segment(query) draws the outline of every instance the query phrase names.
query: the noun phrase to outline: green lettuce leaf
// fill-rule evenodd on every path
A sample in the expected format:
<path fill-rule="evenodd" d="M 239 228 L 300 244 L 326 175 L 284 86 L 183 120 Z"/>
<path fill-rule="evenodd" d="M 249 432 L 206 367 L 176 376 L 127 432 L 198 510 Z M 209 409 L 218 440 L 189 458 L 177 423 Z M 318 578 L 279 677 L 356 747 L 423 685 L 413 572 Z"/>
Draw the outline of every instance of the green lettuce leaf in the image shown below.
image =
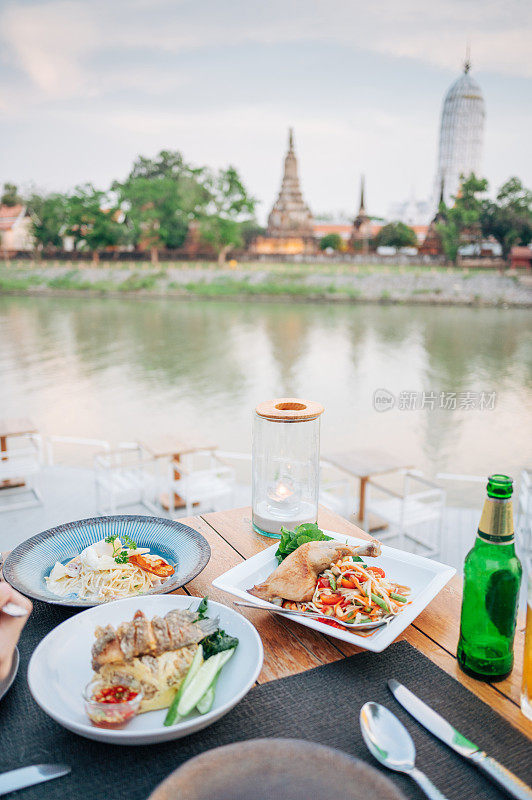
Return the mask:
<path fill-rule="evenodd" d="M 323 533 L 316 523 L 303 523 L 291 531 L 283 527 L 281 529 L 281 537 L 278 548 L 275 555 L 279 564 L 280 563 L 300 546 L 308 542 L 315 541 L 330 540 L 331 538 Z"/>

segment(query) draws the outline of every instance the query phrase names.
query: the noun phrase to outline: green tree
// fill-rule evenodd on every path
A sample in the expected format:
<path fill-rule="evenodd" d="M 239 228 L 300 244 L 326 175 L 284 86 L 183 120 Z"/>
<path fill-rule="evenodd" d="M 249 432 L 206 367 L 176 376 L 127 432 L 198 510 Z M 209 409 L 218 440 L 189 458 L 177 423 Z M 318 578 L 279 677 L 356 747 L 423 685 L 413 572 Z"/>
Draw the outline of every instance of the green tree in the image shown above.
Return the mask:
<path fill-rule="evenodd" d="M 0 203 L 7 206 L 12 207 L 22 203 L 23 201 L 22 197 L 18 194 L 18 187 L 12 183 L 6 182 L 3 186 L 3 191 L 2 195 L 0 199 Z"/>
<path fill-rule="evenodd" d="M 415 232 L 411 227 L 400 221 L 395 222 L 391 222 L 383 226 L 379 231 L 375 239 L 375 246 L 382 246 L 393 247 L 399 249 L 406 247 L 416 247 L 418 243 L 417 237 Z"/>
<path fill-rule="evenodd" d="M 486 200 L 482 207 L 481 218 L 482 233 L 486 236 L 493 236 L 500 245 L 504 259 L 508 259 L 511 249 L 515 245 L 528 245 L 532 239 L 532 192 L 524 187 L 521 181 L 516 177 L 511 177 L 500 187 L 495 201 Z"/>
<path fill-rule="evenodd" d="M 90 183 L 77 187 L 73 193 L 66 199 L 66 217 L 65 234 L 73 237 L 76 248 L 87 249 L 92 252 L 95 265 L 99 260 L 99 250 L 116 245 L 124 238 L 124 226 L 118 221 L 122 211 L 107 193 L 96 189 Z"/>
<path fill-rule="evenodd" d="M 460 246 L 468 242 L 479 240 L 481 234 L 480 221 L 483 203 L 477 195 L 486 192 L 488 187 L 487 180 L 478 178 L 473 173 L 466 179 L 462 179 L 461 189 L 453 199 L 455 203 L 448 208 L 442 201 L 440 205 L 440 211 L 443 217 L 443 221 L 436 224 L 436 228 L 441 238 L 443 250 L 448 261 L 456 264 Z"/>
<path fill-rule="evenodd" d="M 256 200 L 248 194 L 235 168 L 230 166 L 215 173 L 206 172 L 204 185 L 209 194 L 209 201 L 204 214 L 200 221 L 200 235 L 207 242 L 211 244 L 218 256 L 218 263 L 222 264 L 230 251 L 236 247 L 241 247 L 244 242 L 243 233 L 247 224 L 253 219 Z"/>
<path fill-rule="evenodd" d="M 241 233 L 244 245 L 244 247 L 248 248 L 256 237 L 264 235 L 266 232 L 266 228 L 258 223 L 255 218 L 242 221 L 241 229 Z"/>
<path fill-rule="evenodd" d="M 28 199 L 27 204 L 31 220 L 32 232 L 37 250 L 48 250 L 62 247 L 62 236 L 66 224 L 67 200 L 66 196 L 58 193 L 43 195 L 34 192 Z"/>
<path fill-rule="evenodd" d="M 162 151 L 154 160 L 140 156 L 134 163 L 128 178 L 122 183 L 114 182 L 113 189 L 118 195 L 120 204 L 126 211 L 129 224 L 129 238 L 135 246 L 140 245 L 150 250 L 152 261 L 157 263 L 159 250 L 163 247 L 173 249 L 181 247 L 185 240 L 190 222 L 202 214 L 209 199 L 209 193 L 202 183 L 203 170 L 194 168 L 186 164 L 181 154 L 176 151 Z"/>
<path fill-rule="evenodd" d="M 330 248 L 331 249 L 337 251 L 342 248 L 343 241 L 341 237 L 338 233 L 329 233 L 322 237 L 319 244 L 321 250 L 324 251 Z"/>

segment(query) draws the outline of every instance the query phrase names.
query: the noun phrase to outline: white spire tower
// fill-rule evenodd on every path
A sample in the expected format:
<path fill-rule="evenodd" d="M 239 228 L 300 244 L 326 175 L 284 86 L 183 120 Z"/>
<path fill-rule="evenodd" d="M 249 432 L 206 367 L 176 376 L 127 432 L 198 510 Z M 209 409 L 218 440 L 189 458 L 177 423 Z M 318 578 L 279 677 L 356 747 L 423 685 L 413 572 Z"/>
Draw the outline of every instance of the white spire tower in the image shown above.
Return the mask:
<path fill-rule="evenodd" d="M 485 103 L 479 86 L 470 74 L 471 67 L 468 44 L 463 73 L 449 88 L 443 104 L 440 129 L 438 164 L 434 185 L 434 207 L 438 204 L 443 183 L 443 194 L 446 204 L 452 203 L 451 197 L 457 195 L 460 185 L 460 176 L 474 172 L 478 177 L 482 177 L 482 157 L 485 117 Z"/>

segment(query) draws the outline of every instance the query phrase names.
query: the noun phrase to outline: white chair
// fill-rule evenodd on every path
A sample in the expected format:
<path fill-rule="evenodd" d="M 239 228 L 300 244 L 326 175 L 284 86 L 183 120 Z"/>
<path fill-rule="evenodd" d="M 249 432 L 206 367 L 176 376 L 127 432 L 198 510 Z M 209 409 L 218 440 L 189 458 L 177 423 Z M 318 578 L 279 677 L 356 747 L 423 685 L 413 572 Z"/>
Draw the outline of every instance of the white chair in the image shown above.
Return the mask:
<path fill-rule="evenodd" d="M 29 434 L 30 435 L 17 437 L 17 444 L 0 453 L 0 511 L 8 511 L 32 507 L 42 504 L 42 496 L 36 485 L 36 480 L 42 468 L 42 440 L 39 435 Z"/>
<path fill-rule="evenodd" d="M 396 538 L 401 546 L 408 546 L 421 549 L 424 556 L 440 555 L 441 549 L 443 511 L 447 493 L 433 482 L 411 471 L 405 471 L 403 475 L 402 492 L 397 492 L 372 479 L 367 481 L 365 515 L 366 513 L 365 528 L 368 515 L 373 514 L 386 521 L 391 528 L 378 534 L 379 540 L 384 541 Z"/>
<path fill-rule="evenodd" d="M 319 503 L 330 510 L 348 519 L 352 516 L 355 506 L 355 500 L 352 482 L 347 476 L 340 477 L 341 473 L 326 461 L 320 461 L 320 468 Z"/>
<path fill-rule="evenodd" d="M 66 463 L 71 466 L 89 466 L 93 461 L 94 455 L 98 454 L 102 451 L 111 451 L 111 444 L 106 440 L 81 437 L 58 435 L 49 435 L 44 438 L 47 464 L 50 466 L 57 464 Z"/>
<path fill-rule="evenodd" d="M 103 452 L 94 457 L 94 469 L 96 492 L 96 498 L 98 513 L 114 515 L 119 507 L 134 505 L 143 505 L 154 514 L 161 515 L 161 509 L 156 500 L 159 487 L 153 471 L 154 462 L 152 457 L 148 456 L 141 446 L 136 444 L 125 446 L 116 450 Z"/>
<path fill-rule="evenodd" d="M 515 530 L 517 542 L 520 550 L 527 560 L 532 560 L 532 471 L 525 469 L 521 472 L 520 479 L 519 492 L 517 498 L 517 510 Z"/>
<path fill-rule="evenodd" d="M 235 488 L 235 470 L 213 451 L 199 451 L 184 456 L 177 466 L 173 461 L 169 466 L 169 483 L 168 494 L 170 505 L 170 512 L 176 512 L 175 495 L 184 500 L 185 506 L 181 509 L 188 515 L 219 509 L 222 505 L 231 506 Z M 175 477 L 176 470 L 179 476 Z"/>

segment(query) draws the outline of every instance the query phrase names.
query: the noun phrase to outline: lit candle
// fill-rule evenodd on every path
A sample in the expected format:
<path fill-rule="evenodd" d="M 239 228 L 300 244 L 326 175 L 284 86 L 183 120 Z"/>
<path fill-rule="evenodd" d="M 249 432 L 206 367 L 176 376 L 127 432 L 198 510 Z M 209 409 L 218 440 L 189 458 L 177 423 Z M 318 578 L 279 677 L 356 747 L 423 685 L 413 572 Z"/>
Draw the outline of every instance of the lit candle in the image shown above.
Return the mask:
<path fill-rule="evenodd" d="M 277 508 L 288 510 L 290 508 L 292 511 L 299 498 L 300 492 L 296 492 L 296 488 L 292 479 L 288 476 L 284 476 L 279 479 L 275 485 L 269 487 L 267 494 L 269 501 Z"/>

